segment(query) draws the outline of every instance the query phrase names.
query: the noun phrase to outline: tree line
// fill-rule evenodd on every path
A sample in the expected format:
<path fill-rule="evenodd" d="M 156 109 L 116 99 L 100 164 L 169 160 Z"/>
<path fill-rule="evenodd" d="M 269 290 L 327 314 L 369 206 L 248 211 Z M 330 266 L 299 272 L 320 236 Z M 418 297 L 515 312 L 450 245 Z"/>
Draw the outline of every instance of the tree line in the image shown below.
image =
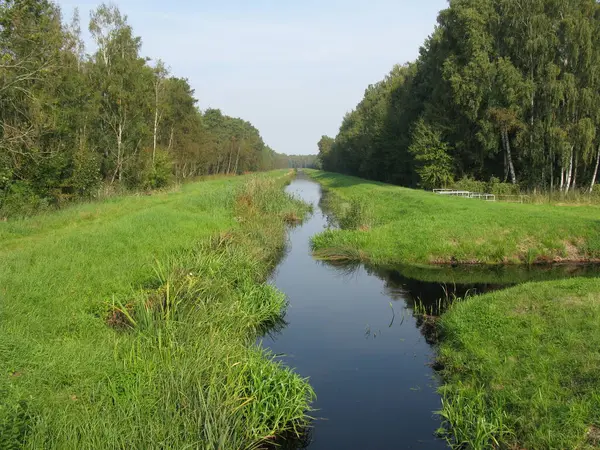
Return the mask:
<path fill-rule="evenodd" d="M 320 159 L 325 169 L 407 186 L 430 188 L 447 186 L 466 177 L 478 180 L 506 181 L 526 189 L 539 189 L 566 192 L 577 189 L 593 191 L 600 163 L 600 4 L 593 0 L 450 0 L 448 8 L 440 12 L 435 30 L 422 47 L 416 61 L 394 67 L 383 80 L 367 88 L 364 97 L 354 110 L 346 115 L 335 139 L 325 136 L 318 143 Z"/>
<path fill-rule="evenodd" d="M 73 199 L 95 196 L 101 185 L 148 189 L 164 186 L 175 178 L 184 179 L 207 174 L 233 174 L 288 166 L 287 157 L 277 154 L 264 143 L 257 129 L 247 121 L 226 116 L 216 109 L 199 111 L 193 90 L 186 79 L 173 76 L 162 61 L 152 62 L 140 54 L 141 41 L 116 6 L 103 4 L 90 14 L 89 29 L 97 50 L 88 55 L 81 34 L 81 23 L 77 11 L 69 23 L 63 23 L 59 6 L 48 0 L 0 0 L 0 210 L 4 215 L 28 208 L 32 209 Z"/>

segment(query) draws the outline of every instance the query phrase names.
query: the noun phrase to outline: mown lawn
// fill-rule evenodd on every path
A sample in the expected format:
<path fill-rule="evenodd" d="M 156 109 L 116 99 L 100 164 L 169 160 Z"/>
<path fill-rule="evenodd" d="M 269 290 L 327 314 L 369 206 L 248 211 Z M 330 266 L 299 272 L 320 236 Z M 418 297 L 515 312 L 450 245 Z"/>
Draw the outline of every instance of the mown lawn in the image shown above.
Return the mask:
<path fill-rule="evenodd" d="M 263 350 L 252 348 L 255 337 L 267 323 L 277 320 L 285 307 L 285 297 L 264 282 L 284 243 L 284 218 L 290 214 L 302 215 L 306 207 L 282 193 L 286 172 L 278 171 L 259 177 L 224 178 L 184 185 L 174 192 L 116 198 L 99 203 L 84 204 L 56 213 L 0 224 L 0 448 L 246 448 L 302 423 L 312 392 L 306 382 L 276 363 Z"/>
<path fill-rule="evenodd" d="M 507 263 L 527 263 L 557 261 L 586 261 L 600 259 L 600 206 L 565 206 L 495 203 L 469 199 L 443 197 L 429 192 L 409 189 L 342 175 L 310 170 L 309 175 L 321 184 L 329 193 L 329 205 L 346 229 L 326 231 L 314 238 L 313 245 L 316 255 L 325 259 L 344 259 L 369 261 L 376 264 L 403 263 L 407 264 L 470 263 L 496 264 Z"/>
<path fill-rule="evenodd" d="M 445 384 L 442 388 L 444 398 L 442 414 L 448 427 L 449 437 L 454 444 L 480 449 L 496 447 L 537 449 L 548 448 L 600 448 L 600 279 L 575 279 L 526 284 L 500 292 L 471 298 L 454 304 L 441 318 L 439 324 L 442 338 L 439 350 Z"/>

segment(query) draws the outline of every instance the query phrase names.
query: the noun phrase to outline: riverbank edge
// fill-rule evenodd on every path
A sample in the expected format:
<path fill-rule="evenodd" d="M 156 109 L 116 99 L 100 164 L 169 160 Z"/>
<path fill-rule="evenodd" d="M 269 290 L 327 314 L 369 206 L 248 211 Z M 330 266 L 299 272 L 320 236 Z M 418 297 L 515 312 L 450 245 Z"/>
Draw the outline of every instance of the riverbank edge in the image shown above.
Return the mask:
<path fill-rule="evenodd" d="M 95 309 L 94 314 L 114 330 L 114 342 L 106 344 L 114 347 L 115 365 L 122 374 L 137 373 L 137 379 L 111 379 L 116 374 L 110 374 L 91 392 L 78 392 L 60 406 L 48 407 L 55 399 L 36 399 L 45 389 L 35 395 L 27 395 L 27 389 L 18 382 L 27 380 L 27 370 L 12 372 L 8 386 L 9 392 L 0 406 L 0 443 L 4 446 L 61 448 L 88 448 L 91 442 L 98 443 L 101 436 L 111 437 L 103 443 L 110 446 L 158 445 L 148 429 L 165 427 L 163 439 L 171 433 L 178 435 L 171 443 L 186 436 L 191 442 L 219 444 L 220 448 L 256 448 L 283 434 L 300 434 L 308 424 L 310 407 L 314 393 L 307 381 L 279 362 L 268 352 L 255 346 L 256 337 L 280 320 L 287 304 L 285 296 L 266 282 L 285 247 L 286 225 L 304 217 L 309 210 L 308 206 L 284 193 L 283 188 L 295 175 L 291 171 L 272 180 L 259 177 L 244 177 L 231 194 L 230 208 L 238 225 L 156 262 L 156 276 L 151 289 L 132 286 L 133 294 L 115 293 L 111 303 Z M 112 413 L 117 417 L 124 412 L 128 416 L 116 427 L 110 427 Z M 209 394 L 197 390 L 198 383 L 205 378 L 209 380 L 205 388 Z M 145 410 L 152 398 L 161 399 L 153 411 Z M 145 416 L 148 423 L 135 419 Z M 126 399 L 121 392 L 129 392 Z"/>

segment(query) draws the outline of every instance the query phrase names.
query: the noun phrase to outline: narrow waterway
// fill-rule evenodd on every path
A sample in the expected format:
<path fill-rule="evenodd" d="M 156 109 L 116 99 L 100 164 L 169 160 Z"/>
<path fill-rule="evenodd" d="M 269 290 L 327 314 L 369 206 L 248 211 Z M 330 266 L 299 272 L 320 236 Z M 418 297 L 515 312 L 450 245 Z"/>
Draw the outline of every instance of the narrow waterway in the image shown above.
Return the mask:
<path fill-rule="evenodd" d="M 441 420 L 434 414 L 442 404 L 436 390 L 438 383 L 434 370 L 430 366 L 435 356 L 434 351 L 420 331 L 412 311 L 415 301 L 432 304 L 446 294 L 447 288 L 438 282 L 422 282 L 407 277 L 397 270 L 367 268 L 361 265 L 337 267 L 312 259 L 309 238 L 328 227 L 328 218 L 320 207 L 321 189 L 319 184 L 300 176 L 287 187 L 287 191 L 313 205 L 315 213 L 301 225 L 290 230 L 287 252 L 270 281 L 287 295 L 290 303 L 285 317 L 286 327 L 265 337 L 261 345 L 269 348 L 303 377 L 308 377 L 317 395 L 312 415 L 315 419 L 309 441 L 305 443 L 286 443 L 286 448 L 308 448 L 312 450 L 419 449 L 446 449 L 446 443 L 435 436 Z M 480 292 L 506 286 L 506 274 L 498 273 L 498 283 L 490 282 L 486 284 L 451 286 L 459 296 L 470 290 Z M 566 269 L 551 270 L 549 279 L 577 275 L 578 270 Z M 533 271 L 517 276 L 519 282 L 539 278 L 541 273 Z"/>
<path fill-rule="evenodd" d="M 313 259 L 310 250 L 310 238 L 327 227 L 327 218 L 318 206 L 321 196 L 320 184 L 299 177 L 289 185 L 287 191 L 314 205 L 314 214 L 300 226 L 289 231 L 288 251 L 273 277 L 272 282 L 287 295 L 290 303 L 285 319 L 287 326 L 280 332 L 264 339 L 263 345 L 282 355 L 282 360 L 303 376 L 308 377 L 317 394 L 314 415 L 315 419 L 309 449 L 357 449 L 414 448 L 432 449 L 445 447 L 444 442 L 436 439 L 434 433 L 440 421 L 433 413 L 441 407 L 433 371 L 429 366 L 434 353 L 421 334 L 401 292 L 386 286 L 384 281 L 360 267 L 351 270 L 329 266 Z"/>

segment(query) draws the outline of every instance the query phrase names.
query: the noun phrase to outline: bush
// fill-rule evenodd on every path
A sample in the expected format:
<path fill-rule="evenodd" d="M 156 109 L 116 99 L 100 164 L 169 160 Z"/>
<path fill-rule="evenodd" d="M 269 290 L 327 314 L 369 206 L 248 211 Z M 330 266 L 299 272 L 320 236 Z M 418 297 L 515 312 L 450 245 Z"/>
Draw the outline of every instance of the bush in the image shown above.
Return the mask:
<path fill-rule="evenodd" d="M 143 153 L 137 163 L 130 165 L 127 169 L 125 176 L 127 186 L 132 189 L 140 188 L 148 190 L 161 188 L 167 186 L 173 181 L 172 168 L 172 161 L 170 155 L 167 151 L 158 148 L 155 154 L 154 161 L 152 159 L 152 151 L 148 150 Z"/>
<path fill-rule="evenodd" d="M 520 195 L 520 188 L 518 184 L 514 185 L 510 183 L 503 183 L 496 177 L 491 177 L 488 182 L 482 181 L 478 181 L 469 177 L 464 177 L 452 185 L 452 188 L 462 190 L 473 192 L 494 194 L 497 195 Z"/>
<path fill-rule="evenodd" d="M 357 199 L 352 199 L 344 212 L 341 216 L 339 222 L 341 229 L 353 229 L 370 228 L 372 225 L 373 219 L 372 221 L 373 215 L 370 205 L 366 201 Z"/>
<path fill-rule="evenodd" d="M 21 181 L 17 181 L 7 186 L 4 190 L 0 190 L 0 218 L 4 218 L 12 216 L 27 216 L 32 215 L 40 211 L 48 208 L 50 202 L 47 198 L 43 198 L 37 195 L 31 186 L 27 182 Z"/>
<path fill-rule="evenodd" d="M 84 150 L 75 154 L 74 159 L 73 170 L 70 179 L 65 183 L 78 198 L 89 198 L 96 194 L 101 182 L 100 164 L 95 156 L 92 152 L 88 152 Z"/>

